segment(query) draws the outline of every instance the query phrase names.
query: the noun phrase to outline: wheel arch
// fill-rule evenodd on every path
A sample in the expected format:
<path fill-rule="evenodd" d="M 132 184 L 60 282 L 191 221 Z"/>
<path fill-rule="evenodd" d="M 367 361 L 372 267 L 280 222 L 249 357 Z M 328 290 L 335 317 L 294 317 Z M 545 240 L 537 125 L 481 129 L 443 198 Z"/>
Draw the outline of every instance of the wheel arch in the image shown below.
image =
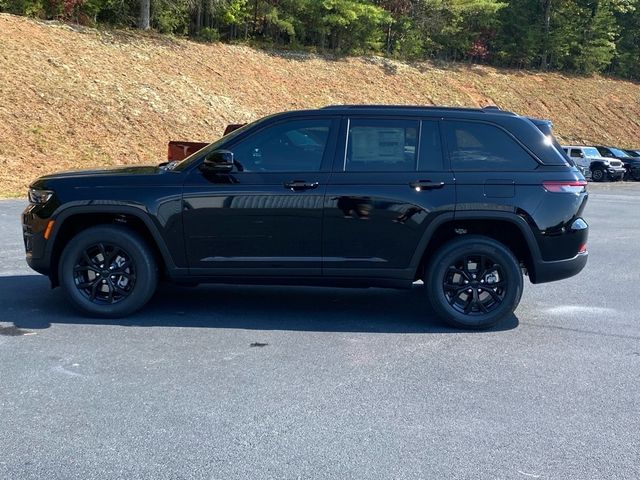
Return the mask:
<path fill-rule="evenodd" d="M 499 212 L 458 212 L 454 215 L 443 216 L 438 222 L 433 222 L 425 233 L 416 252 L 412 261 L 412 265 L 415 269 L 414 279 L 419 279 L 424 277 L 425 270 L 429 260 L 441 246 L 450 240 L 463 235 L 472 234 L 482 235 L 500 242 L 509 248 L 534 280 L 536 275 L 536 264 L 541 257 L 538 245 L 530 226 L 522 216 L 514 214 Z"/>
<path fill-rule="evenodd" d="M 165 274 L 168 270 L 175 269 L 175 263 L 160 233 L 147 213 L 134 207 L 115 205 L 111 206 L 70 207 L 54 217 L 55 223 L 44 254 L 49 260 L 50 269 L 49 276 L 53 287 L 58 286 L 58 264 L 63 250 L 68 240 L 83 230 L 99 225 L 115 224 L 129 228 L 139 234 L 152 249 L 161 273 Z"/>

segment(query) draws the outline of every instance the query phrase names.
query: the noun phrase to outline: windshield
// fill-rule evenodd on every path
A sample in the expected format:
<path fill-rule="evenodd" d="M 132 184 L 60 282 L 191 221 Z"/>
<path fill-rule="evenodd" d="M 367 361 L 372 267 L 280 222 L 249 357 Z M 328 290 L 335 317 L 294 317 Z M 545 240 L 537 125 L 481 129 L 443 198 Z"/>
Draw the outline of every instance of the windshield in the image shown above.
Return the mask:
<path fill-rule="evenodd" d="M 609 147 L 609 150 L 617 157 L 630 157 L 628 154 L 619 149 L 615 148 Z"/>
<path fill-rule="evenodd" d="M 239 135 L 263 120 L 264 118 L 257 121 L 250 123 L 239 128 L 224 136 L 200 150 L 196 152 L 177 163 L 172 166 L 171 170 L 182 171 L 189 167 L 192 163 L 208 153 L 221 147 L 225 143 Z"/>
<path fill-rule="evenodd" d="M 582 149 L 586 157 L 601 157 L 600 153 L 599 152 L 596 148 L 592 147 L 582 147 Z"/>

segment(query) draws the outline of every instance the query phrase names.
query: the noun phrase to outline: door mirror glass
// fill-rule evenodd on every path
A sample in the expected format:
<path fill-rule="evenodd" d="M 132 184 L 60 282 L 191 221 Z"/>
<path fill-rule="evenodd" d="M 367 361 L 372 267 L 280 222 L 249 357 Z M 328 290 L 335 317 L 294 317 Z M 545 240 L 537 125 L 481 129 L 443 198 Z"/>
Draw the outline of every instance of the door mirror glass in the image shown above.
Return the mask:
<path fill-rule="evenodd" d="M 216 150 L 211 152 L 206 156 L 202 165 L 202 169 L 205 171 L 215 173 L 229 173 L 233 170 L 234 164 L 234 156 L 233 152 L 226 150 Z"/>

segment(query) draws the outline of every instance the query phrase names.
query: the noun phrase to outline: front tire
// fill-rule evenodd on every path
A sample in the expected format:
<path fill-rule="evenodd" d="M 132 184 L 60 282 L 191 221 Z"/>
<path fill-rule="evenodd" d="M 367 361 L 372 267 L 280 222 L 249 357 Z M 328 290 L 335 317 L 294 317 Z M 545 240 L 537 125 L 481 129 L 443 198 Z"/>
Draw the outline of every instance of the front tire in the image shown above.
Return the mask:
<path fill-rule="evenodd" d="M 596 168 L 592 170 L 592 172 L 591 176 L 593 181 L 598 182 L 602 182 L 606 180 L 607 176 L 603 169 L 599 168 Z"/>
<path fill-rule="evenodd" d="M 427 291 L 432 305 L 438 316 L 454 327 L 472 329 L 484 329 L 492 327 L 513 313 L 520 301 L 523 289 L 523 278 L 519 263 L 511 251 L 504 245 L 490 238 L 478 235 L 468 235 L 452 240 L 437 251 L 429 264 L 426 277 Z"/>
<path fill-rule="evenodd" d="M 59 282 L 67 297 L 76 308 L 85 314 L 93 317 L 112 318 L 124 317 L 133 313 L 146 304 L 156 290 L 157 282 L 157 268 L 155 259 L 146 242 L 136 233 L 126 228 L 113 225 L 103 225 L 90 228 L 79 233 L 69 241 L 61 256 L 58 270 Z"/>

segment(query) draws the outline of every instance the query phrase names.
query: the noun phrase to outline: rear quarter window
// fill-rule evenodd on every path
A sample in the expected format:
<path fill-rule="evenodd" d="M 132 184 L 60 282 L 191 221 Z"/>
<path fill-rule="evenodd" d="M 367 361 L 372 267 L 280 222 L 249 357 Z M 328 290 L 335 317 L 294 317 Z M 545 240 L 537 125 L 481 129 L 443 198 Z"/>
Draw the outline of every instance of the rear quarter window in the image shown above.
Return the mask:
<path fill-rule="evenodd" d="M 444 125 L 448 151 L 452 170 L 501 171 L 526 171 L 535 169 L 538 165 L 535 159 L 512 137 L 499 127 L 486 123 L 462 121 L 444 121 Z"/>

